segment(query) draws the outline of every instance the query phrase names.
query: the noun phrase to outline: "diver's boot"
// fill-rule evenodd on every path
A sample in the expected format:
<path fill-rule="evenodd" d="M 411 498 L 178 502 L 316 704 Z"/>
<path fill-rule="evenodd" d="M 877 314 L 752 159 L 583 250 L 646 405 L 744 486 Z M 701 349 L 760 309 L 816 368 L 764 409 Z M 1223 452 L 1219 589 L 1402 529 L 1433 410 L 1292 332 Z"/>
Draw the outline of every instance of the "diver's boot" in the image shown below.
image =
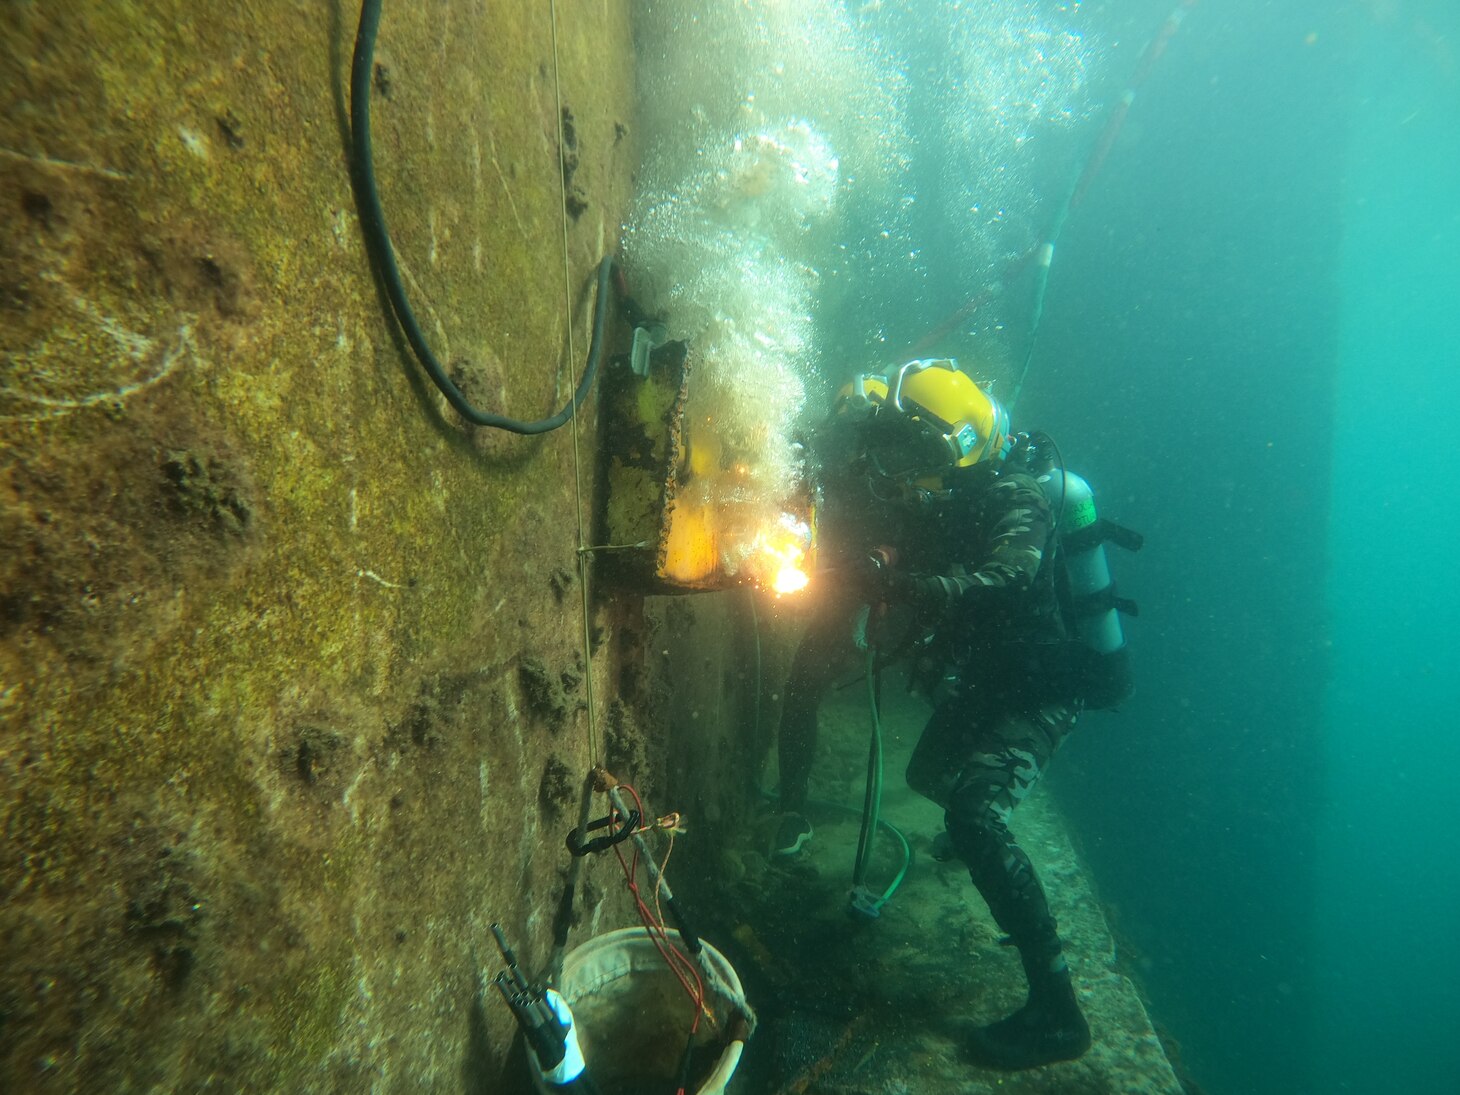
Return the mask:
<path fill-rule="evenodd" d="M 1024 963 L 1030 986 L 1027 1003 L 1002 1021 L 975 1030 L 971 1038 L 970 1053 L 977 1062 L 986 1067 L 1015 1070 L 1075 1059 L 1083 1055 L 1092 1044 L 1089 1028 L 1076 999 L 1070 973 L 1062 957 L 1058 955 L 1051 961 L 1032 962 L 1026 957 Z"/>
<path fill-rule="evenodd" d="M 809 821 L 802 813 L 793 811 L 781 815 L 772 843 L 771 852 L 772 857 L 789 857 L 797 854 L 812 837 L 814 831 Z"/>
<path fill-rule="evenodd" d="M 938 862 L 949 862 L 959 858 L 957 850 L 947 830 L 936 833 L 931 842 L 931 857 Z"/>

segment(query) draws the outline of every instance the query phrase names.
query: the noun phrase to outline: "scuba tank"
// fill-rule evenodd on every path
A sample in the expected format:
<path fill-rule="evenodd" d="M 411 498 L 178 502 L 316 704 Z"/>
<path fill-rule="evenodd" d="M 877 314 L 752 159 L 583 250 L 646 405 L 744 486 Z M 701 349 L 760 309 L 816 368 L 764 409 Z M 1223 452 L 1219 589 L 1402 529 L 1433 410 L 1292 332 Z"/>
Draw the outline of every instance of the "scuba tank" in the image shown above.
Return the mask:
<path fill-rule="evenodd" d="M 1124 648 L 1125 641 L 1104 544 L 1105 537 L 1098 534 L 1098 517 L 1092 488 L 1081 476 L 1066 470 L 1061 473 L 1053 472 L 1038 479 L 1054 503 L 1051 478 L 1057 474 L 1063 474 L 1063 484 L 1054 488 L 1059 494 L 1062 511 L 1057 528 L 1069 591 L 1076 610 L 1076 630 L 1081 640 L 1096 653 L 1106 655 Z"/>
<path fill-rule="evenodd" d="M 1137 615 L 1136 603 L 1117 596 L 1105 549 L 1107 541 L 1132 552 L 1141 550 L 1143 536 L 1099 516 L 1089 482 L 1065 468 L 1057 446 L 1047 434 L 1021 435 L 1009 459 L 1022 463 L 1043 489 L 1054 513 L 1054 550 L 1059 563 L 1057 578 L 1061 608 L 1079 641 L 1071 644 L 1073 688 L 1090 708 L 1111 708 L 1128 698 L 1133 688 L 1127 649 L 1120 614 Z"/>

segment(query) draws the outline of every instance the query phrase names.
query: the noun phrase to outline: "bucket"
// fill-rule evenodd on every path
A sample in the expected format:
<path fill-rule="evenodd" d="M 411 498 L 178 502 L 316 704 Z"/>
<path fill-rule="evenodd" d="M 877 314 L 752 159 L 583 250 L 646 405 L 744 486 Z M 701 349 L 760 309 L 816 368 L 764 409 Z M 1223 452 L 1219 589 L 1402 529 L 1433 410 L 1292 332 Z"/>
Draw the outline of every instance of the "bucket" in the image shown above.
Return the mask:
<path fill-rule="evenodd" d="M 693 1016 L 689 998 L 643 927 L 619 929 L 590 939 L 566 955 L 558 990 L 570 1006 L 589 1075 L 601 1095 L 673 1095 Z M 691 1095 L 722 1095 L 737 1067 L 743 1047 L 744 994 L 737 972 L 718 950 L 702 941 L 703 955 L 719 977 L 724 993 L 706 984 L 707 1001 L 719 1025 L 711 1025 L 703 1016 L 696 1034 L 687 1093 Z M 544 1095 L 555 1095 L 536 1068 L 532 1070 L 536 1089 Z M 667 932 L 671 942 L 680 943 L 677 931 Z M 743 1033 L 734 1038 L 732 1028 Z"/>

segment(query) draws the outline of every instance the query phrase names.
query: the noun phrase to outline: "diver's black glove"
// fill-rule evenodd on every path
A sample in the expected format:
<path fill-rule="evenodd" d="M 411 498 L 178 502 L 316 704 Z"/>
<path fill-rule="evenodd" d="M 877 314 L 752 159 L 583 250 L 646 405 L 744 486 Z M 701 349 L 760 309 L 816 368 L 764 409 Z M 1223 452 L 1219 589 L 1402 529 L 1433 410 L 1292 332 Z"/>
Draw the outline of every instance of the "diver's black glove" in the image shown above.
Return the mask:
<path fill-rule="evenodd" d="M 896 567 L 896 551 L 891 548 L 879 547 L 854 560 L 850 568 L 849 584 L 866 603 L 875 605 L 884 603 L 909 607 L 920 614 L 942 610 L 948 598 L 948 591 L 942 579 L 936 576 L 910 574 Z"/>
<path fill-rule="evenodd" d="M 886 555 L 879 550 L 854 558 L 847 568 L 847 583 L 849 588 L 866 603 L 877 604 L 887 600 L 893 571 Z"/>
<path fill-rule="evenodd" d="M 938 576 L 908 574 L 903 572 L 897 572 L 889 575 L 885 590 L 884 599 L 892 603 L 907 606 L 919 614 L 941 610 L 947 599 L 947 591 L 942 580 Z"/>

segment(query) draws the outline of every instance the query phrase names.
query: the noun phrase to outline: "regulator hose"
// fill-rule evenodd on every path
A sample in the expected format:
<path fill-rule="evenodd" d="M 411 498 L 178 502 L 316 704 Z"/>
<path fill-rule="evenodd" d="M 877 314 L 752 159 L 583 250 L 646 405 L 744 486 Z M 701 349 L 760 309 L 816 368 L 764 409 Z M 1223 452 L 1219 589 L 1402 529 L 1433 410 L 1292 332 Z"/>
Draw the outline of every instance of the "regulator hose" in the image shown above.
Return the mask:
<path fill-rule="evenodd" d="M 863 817 L 854 864 L 853 881 L 855 890 L 864 888 L 867 869 L 871 858 L 872 844 L 880 813 L 883 777 L 883 757 L 880 715 L 879 676 L 875 668 L 876 648 L 869 642 L 867 649 L 867 667 L 866 676 L 872 730 L 869 748 L 868 767 L 864 792 Z"/>
<path fill-rule="evenodd" d="M 869 643 L 867 666 L 868 696 L 872 730 L 867 783 L 865 791 L 857 855 L 854 866 L 853 885 L 849 898 L 849 911 L 867 918 L 877 918 L 882 908 L 893 896 L 904 880 L 912 860 L 911 849 L 903 833 L 880 816 L 880 810 L 883 785 L 883 760 L 879 675 L 876 666 L 876 648 Z M 901 848 L 902 862 L 891 883 L 879 894 L 865 882 L 871 858 L 873 837 L 879 825 L 895 838 Z"/>
<path fill-rule="evenodd" d="M 806 805 L 862 818 L 854 870 L 854 908 L 865 915 L 876 916 L 901 885 L 911 867 L 912 851 L 905 835 L 895 826 L 880 815 L 881 754 L 881 733 L 876 684 L 872 679 L 875 656 L 874 649 L 868 666 L 869 694 L 873 722 L 874 746 L 879 764 L 877 771 L 877 809 L 871 810 L 865 797 L 862 812 L 839 803 L 808 799 Z M 865 884 L 865 875 L 870 856 L 870 830 L 879 827 L 893 837 L 901 850 L 901 863 L 891 883 L 880 896 L 869 892 Z M 754 641 L 756 715 L 756 741 L 759 741 L 759 722 L 763 685 L 762 649 L 758 614 L 752 592 L 749 598 Z M 762 799 L 777 801 L 781 794 L 761 789 L 757 782 L 755 786 Z"/>
<path fill-rule="evenodd" d="M 528 422 L 475 407 L 453 381 L 430 348 L 407 298 L 382 208 L 374 170 L 370 118 L 370 105 L 374 51 L 381 13 L 381 0 L 363 0 L 353 56 L 350 87 L 351 177 L 367 250 L 404 336 L 425 371 L 453 408 L 472 424 L 527 435 L 542 434 L 557 429 L 569 421 L 592 386 L 602 353 L 602 337 L 610 295 L 610 282 L 615 266 L 612 256 L 604 258 L 599 268 L 591 345 L 585 370 L 569 402 L 553 416 Z"/>

